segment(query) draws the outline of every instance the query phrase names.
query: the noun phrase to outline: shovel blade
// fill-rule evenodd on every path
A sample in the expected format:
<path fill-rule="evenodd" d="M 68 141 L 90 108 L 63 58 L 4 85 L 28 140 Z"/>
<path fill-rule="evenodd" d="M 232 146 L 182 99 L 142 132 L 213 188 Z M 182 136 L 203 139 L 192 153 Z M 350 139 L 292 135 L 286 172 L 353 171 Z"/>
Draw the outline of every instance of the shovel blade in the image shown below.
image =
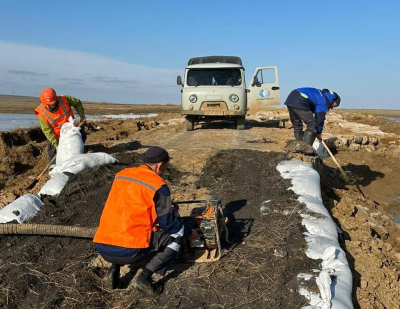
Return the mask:
<path fill-rule="evenodd" d="M 343 180 L 348 184 L 353 185 L 357 184 L 361 179 L 359 177 L 348 171 L 344 171 L 346 172 L 342 173 Z"/>
<path fill-rule="evenodd" d="M 36 177 L 31 184 L 27 187 L 27 190 L 29 190 L 33 188 L 38 182 L 39 181 Z"/>

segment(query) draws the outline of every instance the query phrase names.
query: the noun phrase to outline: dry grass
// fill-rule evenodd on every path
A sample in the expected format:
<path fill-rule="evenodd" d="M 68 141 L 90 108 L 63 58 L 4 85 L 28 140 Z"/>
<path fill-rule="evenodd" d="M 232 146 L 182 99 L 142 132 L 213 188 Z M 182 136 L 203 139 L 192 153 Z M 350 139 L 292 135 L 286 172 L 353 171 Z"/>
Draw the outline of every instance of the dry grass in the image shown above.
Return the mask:
<path fill-rule="evenodd" d="M 180 112 L 180 105 L 168 103 L 164 104 L 119 104 L 100 102 L 91 102 L 83 101 L 86 114 L 94 115 L 115 114 L 144 113 L 158 113 L 162 112 L 169 113 L 173 113 Z M 0 113 L 11 113 L 28 114 L 33 113 L 33 110 L 40 104 L 39 97 L 18 96 L 0 95 Z"/>
<path fill-rule="evenodd" d="M 356 113 L 368 115 L 369 114 L 375 116 L 379 116 L 394 117 L 399 118 L 400 116 L 400 110 L 395 110 L 375 109 L 335 109 L 334 112 L 340 114 L 351 114 Z"/>

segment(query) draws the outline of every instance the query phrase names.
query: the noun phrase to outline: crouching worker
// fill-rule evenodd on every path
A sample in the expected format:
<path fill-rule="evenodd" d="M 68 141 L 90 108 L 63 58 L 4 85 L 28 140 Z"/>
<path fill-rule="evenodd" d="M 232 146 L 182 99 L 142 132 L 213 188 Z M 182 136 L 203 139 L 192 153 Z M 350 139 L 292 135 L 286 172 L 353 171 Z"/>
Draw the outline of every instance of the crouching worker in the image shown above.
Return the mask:
<path fill-rule="evenodd" d="M 41 104 L 35 109 L 35 114 L 39 120 L 41 128 L 48 141 L 47 149 L 49 160 L 55 155 L 58 148 L 58 144 L 62 125 L 67 122 L 70 116 L 74 117 L 71 107 L 74 107 L 80 117 L 80 124 L 83 124 L 86 120 L 83 106 L 81 101 L 75 97 L 64 95 L 57 96 L 55 90 L 51 88 L 45 88 L 40 95 Z M 81 130 L 82 139 L 84 143 L 86 139 L 85 132 Z"/>
<path fill-rule="evenodd" d="M 294 129 L 294 135 L 296 140 L 303 140 L 308 144 L 312 146 L 316 136 L 319 140 L 323 140 L 321 134 L 323 129 L 326 113 L 333 108 L 339 106 L 341 100 L 338 94 L 327 89 L 320 90 L 313 88 L 299 88 L 292 91 L 289 95 L 285 103 L 287 106 L 289 112 L 289 116 Z M 303 121 L 307 128 L 303 132 Z"/>
<path fill-rule="evenodd" d="M 117 174 L 114 181 L 102 214 L 98 229 L 93 240 L 97 250 L 104 259 L 112 264 L 105 279 L 109 286 L 115 288 L 118 283 L 121 265 L 133 265 L 143 262 L 148 262 L 141 274 L 129 286 L 150 295 L 161 294 L 162 287 L 154 283 L 151 278 L 154 272 L 164 276 L 168 268 L 176 257 L 184 237 L 188 237 L 189 240 L 194 240 L 199 238 L 197 231 L 184 226 L 175 215 L 171 204 L 170 191 L 165 181 L 161 178 L 169 164 L 169 155 L 167 151 L 159 147 L 150 147 L 143 156 L 144 165 L 138 167 L 126 168 Z"/>

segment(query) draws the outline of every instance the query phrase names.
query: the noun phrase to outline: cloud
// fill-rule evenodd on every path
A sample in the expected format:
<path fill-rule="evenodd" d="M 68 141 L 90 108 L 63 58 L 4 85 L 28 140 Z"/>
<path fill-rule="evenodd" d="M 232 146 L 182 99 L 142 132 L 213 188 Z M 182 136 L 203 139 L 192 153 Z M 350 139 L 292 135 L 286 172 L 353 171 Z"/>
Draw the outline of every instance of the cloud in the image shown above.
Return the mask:
<path fill-rule="evenodd" d="M 32 75 L 43 76 L 47 76 L 50 74 L 42 73 L 38 73 L 30 71 L 18 70 L 8 70 L 8 73 L 14 74 L 27 75 Z"/>
<path fill-rule="evenodd" d="M 82 82 L 76 81 L 71 81 L 67 83 L 70 85 L 74 85 L 85 86 L 86 84 Z"/>
<path fill-rule="evenodd" d="M 93 79 L 98 82 L 110 85 L 123 86 L 133 86 L 139 83 L 138 82 L 137 80 L 126 80 L 119 78 L 104 76 L 97 76 L 93 77 Z"/>
<path fill-rule="evenodd" d="M 154 87 L 157 88 L 175 88 L 176 90 L 177 86 L 176 81 L 175 83 L 171 85 L 172 84 L 155 84 Z"/>
<path fill-rule="evenodd" d="M 83 81 L 83 79 L 77 78 L 61 78 L 58 80 L 65 81 L 74 81 L 79 82 Z"/>
<path fill-rule="evenodd" d="M 17 94 L 28 95 L 37 95 L 44 87 L 53 87 L 60 94 L 69 94 L 85 100 L 127 103 L 176 103 L 180 101 L 180 87 L 176 86 L 176 76 L 181 74 L 182 69 L 162 69 L 124 62 L 92 54 L 27 45 L 0 42 L 0 79 L 13 81 L 0 84 L 0 93 L 12 93 L 14 88 Z M 23 77 L 27 79 L 12 79 L 17 76 Z M 32 82 L 32 76 L 37 80 Z"/>

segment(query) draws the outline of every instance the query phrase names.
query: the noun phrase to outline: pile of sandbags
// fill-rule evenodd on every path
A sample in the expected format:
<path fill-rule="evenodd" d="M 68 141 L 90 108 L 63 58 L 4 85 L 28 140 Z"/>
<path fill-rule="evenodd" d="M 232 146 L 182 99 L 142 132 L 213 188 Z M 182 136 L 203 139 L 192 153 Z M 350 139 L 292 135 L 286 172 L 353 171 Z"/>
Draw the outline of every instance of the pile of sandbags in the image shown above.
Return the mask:
<path fill-rule="evenodd" d="M 107 153 L 97 153 L 83 154 L 83 143 L 79 127 L 75 126 L 71 116 L 69 121 L 62 126 L 56 160 L 56 164 L 49 173 L 51 177 L 41 189 L 38 195 L 34 195 L 29 193 L 20 197 L 0 210 L 0 223 L 6 223 L 11 222 L 22 223 L 36 215 L 42 205 L 41 196 L 52 196 L 60 194 L 62 190 L 68 182 L 68 174 L 76 174 L 86 169 L 101 165 L 113 164 L 118 161 Z"/>

